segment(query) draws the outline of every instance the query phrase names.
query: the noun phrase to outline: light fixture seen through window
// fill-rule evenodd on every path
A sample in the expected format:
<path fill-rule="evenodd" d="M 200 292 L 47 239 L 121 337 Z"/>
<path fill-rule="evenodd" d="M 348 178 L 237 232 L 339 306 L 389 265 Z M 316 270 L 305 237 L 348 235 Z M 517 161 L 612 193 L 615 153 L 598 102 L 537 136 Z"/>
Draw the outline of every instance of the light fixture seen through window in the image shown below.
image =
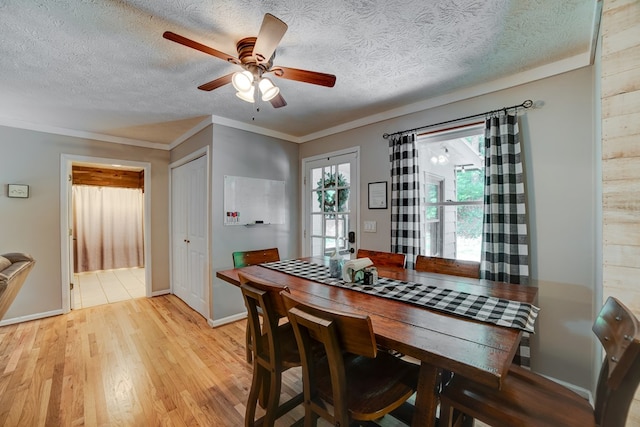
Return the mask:
<path fill-rule="evenodd" d="M 441 164 L 439 165 L 444 165 L 448 163 L 449 161 L 449 155 L 448 150 L 446 147 L 442 147 L 444 151 L 444 154 L 435 155 L 435 153 L 430 159 L 430 160 L 434 165 Z"/>
<path fill-rule="evenodd" d="M 255 81 L 254 76 L 250 71 L 247 70 L 234 73 L 232 77 L 232 84 L 237 91 L 236 96 L 247 102 L 254 103 L 255 101 Z M 264 101 L 269 101 L 279 94 L 279 88 L 275 86 L 270 79 L 260 77 L 259 79 L 258 86 L 262 95 L 261 99 Z"/>

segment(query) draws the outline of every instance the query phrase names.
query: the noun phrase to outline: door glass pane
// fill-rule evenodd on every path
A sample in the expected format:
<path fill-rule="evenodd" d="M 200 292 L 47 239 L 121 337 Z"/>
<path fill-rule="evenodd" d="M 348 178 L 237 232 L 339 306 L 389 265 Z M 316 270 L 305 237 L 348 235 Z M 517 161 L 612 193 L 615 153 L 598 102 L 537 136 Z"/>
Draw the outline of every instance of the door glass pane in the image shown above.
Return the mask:
<path fill-rule="evenodd" d="M 336 224 L 336 220 L 335 215 L 326 215 L 325 218 L 325 235 L 329 237 L 336 237 L 337 235 Z"/>
<path fill-rule="evenodd" d="M 323 238 L 319 237 L 313 237 L 311 240 L 312 252 L 311 256 L 322 256 L 324 255 Z"/>
<path fill-rule="evenodd" d="M 332 188 L 336 186 L 335 173 L 335 169 L 336 169 L 335 165 L 331 165 L 333 166 L 325 167 L 324 183 L 324 187 L 327 188 Z"/>
<path fill-rule="evenodd" d="M 338 174 L 337 179 L 338 191 L 337 212 L 350 212 L 350 199 L 349 199 L 351 180 L 350 173 L 350 169 L 351 165 L 348 163 L 344 163 L 339 165 L 338 166 Z"/>
<path fill-rule="evenodd" d="M 324 193 L 324 212 L 335 212 L 336 210 L 336 200 L 337 194 L 336 190 L 326 190 Z"/>
<path fill-rule="evenodd" d="M 311 234 L 316 236 L 320 236 L 323 234 L 322 221 L 323 216 L 321 215 L 312 215 L 312 223 Z"/>
<path fill-rule="evenodd" d="M 322 168 L 316 168 L 311 170 L 311 181 L 310 186 L 313 190 L 317 188 L 322 187 L 322 176 L 323 172 Z"/>
<path fill-rule="evenodd" d="M 350 166 L 352 166 L 348 163 L 345 163 L 338 165 L 338 174 L 339 176 L 343 182 L 342 186 L 349 186 L 351 181 L 350 172 Z"/>
<path fill-rule="evenodd" d="M 323 201 L 324 193 L 322 190 L 316 190 L 312 192 L 310 200 L 311 200 L 311 212 L 314 213 L 318 213 L 322 212 Z"/>

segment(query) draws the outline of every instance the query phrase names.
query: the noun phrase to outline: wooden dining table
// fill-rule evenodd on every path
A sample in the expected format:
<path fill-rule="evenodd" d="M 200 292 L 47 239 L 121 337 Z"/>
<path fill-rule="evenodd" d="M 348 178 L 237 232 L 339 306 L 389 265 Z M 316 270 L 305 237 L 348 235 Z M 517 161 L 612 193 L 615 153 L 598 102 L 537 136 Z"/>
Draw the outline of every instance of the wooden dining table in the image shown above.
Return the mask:
<path fill-rule="evenodd" d="M 368 315 L 371 319 L 377 343 L 420 361 L 420 370 L 412 420 L 412 426 L 432 427 L 436 425 L 438 399 L 439 371 L 446 370 L 492 387 L 500 388 L 518 347 L 522 330 L 501 326 L 454 315 L 405 302 L 376 296 L 337 286 L 332 286 L 261 266 L 255 265 L 242 268 L 217 271 L 216 277 L 239 287 L 238 272 L 244 272 L 288 287 L 293 295 L 308 302 L 328 308 Z M 538 288 L 463 277 L 421 272 L 402 268 L 378 268 L 379 276 L 399 280 L 431 285 L 442 288 L 473 294 L 500 298 L 532 304 L 536 298 Z M 329 257 L 309 257 L 300 259 L 316 264 L 329 265 Z"/>

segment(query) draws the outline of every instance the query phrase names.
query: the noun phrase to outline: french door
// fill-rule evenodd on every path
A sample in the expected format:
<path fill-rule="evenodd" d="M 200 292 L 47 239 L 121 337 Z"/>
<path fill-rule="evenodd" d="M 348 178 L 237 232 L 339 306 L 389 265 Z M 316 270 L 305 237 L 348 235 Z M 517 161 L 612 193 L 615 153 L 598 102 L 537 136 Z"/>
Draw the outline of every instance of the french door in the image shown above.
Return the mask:
<path fill-rule="evenodd" d="M 303 184 L 304 192 L 304 240 L 303 251 L 305 256 L 331 256 L 336 252 L 343 258 L 348 259 L 355 252 L 359 201 L 358 194 L 359 182 L 358 161 L 358 149 L 347 152 L 304 160 L 305 179 Z"/>

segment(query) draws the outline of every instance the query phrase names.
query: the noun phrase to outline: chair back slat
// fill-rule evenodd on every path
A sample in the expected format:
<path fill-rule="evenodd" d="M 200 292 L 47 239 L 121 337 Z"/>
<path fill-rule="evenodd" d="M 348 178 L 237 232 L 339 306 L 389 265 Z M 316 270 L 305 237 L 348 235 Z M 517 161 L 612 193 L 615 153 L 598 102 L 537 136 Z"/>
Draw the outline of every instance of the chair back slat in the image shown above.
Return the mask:
<path fill-rule="evenodd" d="M 319 363 L 319 354 L 325 354 L 329 368 L 328 372 L 331 382 L 331 395 L 333 403 L 333 414 L 327 411 L 319 401 L 312 399 L 311 404 L 314 410 L 322 413 L 324 418 L 329 420 L 336 425 L 348 425 L 347 394 L 347 377 L 337 322 L 329 318 L 319 317 L 308 311 L 308 307 L 296 306 L 289 311 L 289 319 L 292 324 L 300 346 L 303 369 L 303 381 L 307 396 L 317 396 L 317 375 L 314 371 Z M 322 353 L 313 349 L 314 343 L 321 343 L 323 349 Z"/>
<path fill-rule="evenodd" d="M 335 326 L 337 338 L 339 342 L 340 347 L 347 352 L 372 358 L 377 356 L 377 348 L 370 317 L 354 313 L 345 313 L 313 305 L 302 301 L 289 294 L 282 294 L 282 299 L 289 311 L 289 318 L 291 318 L 291 309 L 295 307 L 316 318 L 327 320 L 332 322 Z M 315 340 L 322 341 L 319 337 L 314 337 Z"/>
<path fill-rule="evenodd" d="M 234 268 L 237 268 L 269 262 L 279 261 L 280 259 L 278 248 L 268 248 L 270 249 L 265 249 L 246 251 L 237 251 L 232 253 Z"/>
<path fill-rule="evenodd" d="M 240 286 L 248 313 L 248 322 L 252 339 L 253 346 L 255 347 L 255 353 L 263 357 L 270 358 L 267 356 L 277 350 L 277 344 L 279 331 L 278 326 L 281 318 L 287 317 L 287 312 L 280 294 L 282 292 L 289 292 L 288 287 L 269 282 L 250 275 L 241 273 L 238 275 L 241 285 Z M 266 341 L 260 337 L 266 336 Z M 259 320 L 262 315 L 263 321 Z"/>
<path fill-rule="evenodd" d="M 463 277 L 478 278 L 480 277 L 480 263 L 473 261 L 459 260 L 419 255 L 416 258 L 415 269 L 416 271 L 429 272 L 459 276 Z"/>
<path fill-rule="evenodd" d="M 640 332 L 637 318 L 628 308 L 615 298 L 609 297 L 600 312 L 593 326 L 592 330 L 601 342 L 606 354 L 601 369 L 596 392 L 595 409 L 596 420 L 600 426 L 625 426 L 627 414 L 635 393 L 640 383 Z"/>
<path fill-rule="evenodd" d="M 290 289 L 286 286 L 267 281 L 246 273 L 239 273 L 238 275 L 242 290 L 243 286 L 253 288 L 257 290 L 264 291 L 265 295 L 261 298 L 268 303 L 269 307 L 267 307 L 274 318 L 276 320 L 287 317 L 287 309 L 280 295 L 283 292 L 290 293 Z"/>
<path fill-rule="evenodd" d="M 240 271 L 238 275 L 242 294 L 248 313 L 248 329 L 250 333 L 253 370 L 252 381 L 245 409 L 245 426 L 254 425 L 274 426 L 275 420 L 303 402 L 303 394 L 300 393 L 281 403 L 282 373 L 288 369 L 301 366 L 300 354 L 291 324 L 283 319 L 287 314 L 281 295 L 290 292 L 286 287 Z M 265 410 L 265 414 L 256 421 L 255 418 L 258 401 Z"/>
<path fill-rule="evenodd" d="M 362 249 L 358 249 L 356 257 L 359 258 L 369 258 L 373 262 L 374 266 L 379 267 L 394 267 L 405 268 L 406 262 L 406 255 L 398 253 L 384 252 Z"/>
<path fill-rule="evenodd" d="M 318 415 L 337 427 L 352 425 L 354 420 L 369 422 L 378 419 L 402 406 L 415 392 L 420 367 L 383 351 L 377 351 L 371 319 L 367 316 L 328 309 L 302 301 L 294 296 L 283 292 L 282 297 L 288 309 L 289 319 L 294 331 L 300 351 L 302 363 L 305 415 L 305 426 L 316 425 L 315 420 Z"/>

